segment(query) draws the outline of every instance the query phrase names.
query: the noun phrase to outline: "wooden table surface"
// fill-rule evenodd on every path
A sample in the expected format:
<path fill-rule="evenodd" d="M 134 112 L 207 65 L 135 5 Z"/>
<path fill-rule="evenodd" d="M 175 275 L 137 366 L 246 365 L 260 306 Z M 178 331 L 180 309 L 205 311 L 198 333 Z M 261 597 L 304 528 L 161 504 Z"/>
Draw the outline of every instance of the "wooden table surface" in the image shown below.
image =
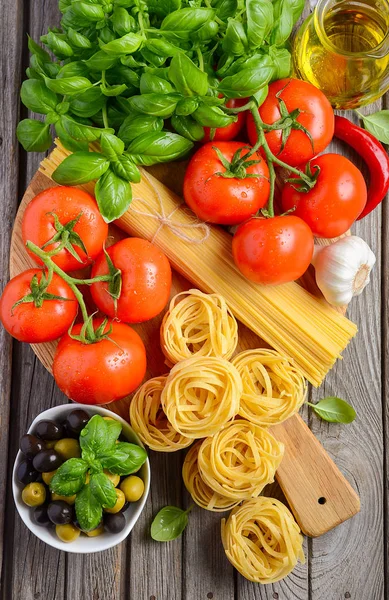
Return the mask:
<path fill-rule="evenodd" d="M 361 497 L 361 513 L 321 538 L 305 540 L 306 565 L 298 566 L 289 578 L 270 586 L 254 585 L 236 574 L 226 559 L 220 541 L 220 516 L 195 508 L 190 517 L 190 523 L 182 538 L 162 545 L 149 539 L 148 528 L 152 515 L 165 504 L 185 506 L 189 503 L 180 475 L 182 457 L 180 453 L 165 455 L 151 453 L 152 475 L 151 493 L 145 510 L 127 542 L 105 552 L 86 556 L 62 553 L 46 545 L 29 532 L 15 511 L 10 483 L 12 468 L 20 436 L 39 412 L 66 401 L 51 376 L 38 361 L 27 344 L 14 343 L 4 330 L 0 329 L 0 542 L 1 600 L 322 600 L 383 600 L 388 597 L 389 582 L 388 561 L 389 539 L 387 526 L 388 512 L 388 460 L 385 455 L 389 442 L 389 381 L 388 360 L 389 350 L 388 327 L 389 289 L 388 230 L 389 208 L 387 202 L 358 224 L 353 231 L 369 243 L 378 258 L 370 285 L 361 297 L 351 303 L 348 316 L 359 325 L 359 333 L 319 390 L 310 391 L 310 400 L 314 402 L 327 395 L 337 395 L 351 402 L 359 415 L 354 423 L 345 426 L 322 422 L 305 409 L 303 414 L 309 425 Z M 38 154 L 26 154 L 17 143 L 15 131 L 19 117 L 27 117 L 27 110 L 19 105 L 19 88 L 28 64 L 27 32 L 36 39 L 59 21 L 57 0 L 3 0 L 0 33 L 1 62 L 0 111 L 0 246 L 0 265 L 1 291 L 8 280 L 9 246 L 12 227 L 18 204 L 42 157 Z M 371 112 L 389 105 L 386 98 L 365 110 Z M 362 162 L 354 155 L 350 155 L 360 167 Z M 338 146 L 337 151 L 347 153 L 346 149 Z"/>

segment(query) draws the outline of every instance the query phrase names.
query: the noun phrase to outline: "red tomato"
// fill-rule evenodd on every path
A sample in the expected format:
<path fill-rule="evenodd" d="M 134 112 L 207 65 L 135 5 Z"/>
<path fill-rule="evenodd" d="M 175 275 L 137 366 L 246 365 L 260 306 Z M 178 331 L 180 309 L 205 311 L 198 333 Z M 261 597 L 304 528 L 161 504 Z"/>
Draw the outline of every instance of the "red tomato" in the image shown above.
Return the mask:
<path fill-rule="evenodd" d="M 154 244 L 139 238 L 127 238 L 111 246 L 107 251 L 115 267 L 121 270 L 122 280 L 122 288 L 120 297 L 117 302 L 117 310 L 116 315 L 114 302 L 108 291 L 108 283 L 100 282 L 92 284 L 91 291 L 94 302 L 100 310 L 111 317 L 115 317 L 126 322 L 133 323 L 146 321 L 158 315 L 167 304 L 170 294 L 172 274 L 168 259 Z M 92 269 L 91 278 L 109 273 L 105 255 L 101 252 Z"/>
<path fill-rule="evenodd" d="M 31 280 L 35 274 L 39 283 L 42 277 L 42 271 L 38 269 L 30 269 L 21 273 L 9 281 L 4 290 L 0 302 L 0 319 L 4 327 L 12 336 L 20 341 L 31 343 L 36 343 L 52 341 L 63 335 L 71 325 L 77 315 L 78 304 L 73 292 L 67 283 L 54 273 L 52 280 L 46 290 L 47 293 L 66 298 L 68 300 L 44 299 L 41 306 L 37 307 L 34 302 L 22 303 L 15 307 L 15 303 L 31 293 Z"/>
<path fill-rule="evenodd" d="M 237 121 L 231 124 L 221 128 L 216 128 L 214 135 L 211 141 L 228 141 L 232 140 L 236 138 L 243 128 L 246 122 L 246 112 L 242 112 L 237 114 Z M 227 108 L 235 108 L 243 106 L 247 103 L 248 99 L 229 99 L 226 103 Z M 205 134 L 203 140 L 202 138 L 202 143 L 209 142 L 210 140 L 210 131 L 211 131 L 209 127 L 204 127 Z"/>
<path fill-rule="evenodd" d="M 77 402 L 88 404 L 105 404 L 123 398 L 135 390 L 143 380 L 146 370 L 146 353 L 144 345 L 140 337 L 132 328 L 125 324 L 113 321 L 108 323 L 104 331 L 106 333 L 111 325 L 112 331 L 107 338 L 95 343 L 85 344 L 72 338 L 66 333 L 60 340 L 55 353 L 53 367 L 53 374 L 58 386 L 65 395 Z M 76 324 L 72 330 L 72 335 L 79 335 L 83 324 Z M 95 319 L 94 324 L 95 328 L 101 324 L 102 320 Z"/>
<path fill-rule="evenodd" d="M 314 171 L 315 165 L 321 169 L 315 186 L 308 192 L 301 192 L 294 189 L 292 183 L 286 183 L 282 192 L 282 204 L 285 211 L 295 208 L 294 214 L 304 220 L 309 226 L 315 236 L 327 238 L 334 238 L 346 232 L 357 218 L 365 206 L 367 199 L 367 193 L 366 184 L 362 174 L 354 164 L 342 155 L 334 154 L 324 154 L 311 161 L 311 170 Z"/>
<path fill-rule="evenodd" d="M 218 175 L 227 171 L 218 157 L 214 147 L 218 148 L 227 160 L 231 161 L 236 151 L 243 147 L 241 142 L 211 142 L 201 147 L 193 156 L 186 170 L 183 189 L 185 201 L 200 219 L 212 223 L 227 225 L 236 225 L 247 219 L 265 206 L 268 200 L 270 188 L 269 181 L 269 172 L 266 162 L 259 154 L 255 153 L 249 160 L 258 160 L 258 163 L 247 168 L 247 174 L 257 174 L 259 178 L 229 178 Z M 241 157 L 248 153 L 248 149 L 244 148 L 241 153 Z"/>
<path fill-rule="evenodd" d="M 235 264 L 246 278 L 257 283 L 275 285 L 293 281 L 302 276 L 309 266 L 313 255 L 314 243 L 312 232 L 303 220 L 293 215 L 288 215 L 269 218 L 254 218 L 243 224 L 238 228 L 233 238 L 232 248 Z"/>
<path fill-rule="evenodd" d="M 66 272 L 78 269 L 90 263 L 101 251 L 108 234 L 108 226 L 103 219 L 94 198 L 86 192 L 74 187 L 60 186 L 44 190 L 32 199 L 25 209 L 22 224 L 22 235 L 24 244 L 29 240 L 41 247 L 56 234 L 53 213 L 57 215 L 62 226 L 81 215 L 73 231 L 79 235 L 88 253 L 88 258 L 80 247 L 74 244 L 74 248 L 81 260 L 80 262 L 70 254 L 68 250 L 64 249 L 53 257 L 53 262 Z M 30 255 L 36 263 L 42 264 L 41 260 L 32 253 Z M 44 248 L 48 251 L 58 246 L 58 242 Z"/>
<path fill-rule="evenodd" d="M 263 122 L 270 125 L 281 118 L 278 99 L 276 95 L 280 92 L 280 97 L 285 103 L 289 113 L 296 109 L 302 111 L 296 120 L 307 129 L 311 135 L 313 142 L 313 147 L 307 134 L 300 130 L 292 130 L 283 150 L 281 152 L 281 130 L 275 130 L 266 134 L 266 139 L 272 153 L 288 165 L 295 166 L 306 162 L 324 150 L 332 139 L 334 132 L 334 115 L 333 110 L 327 98 L 318 88 L 307 82 L 290 78 L 276 81 L 270 84 L 268 96 L 258 110 Z M 248 114 L 247 125 L 250 143 L 254 145 L 257 140 L 257 136 L 253 116 Z"/>

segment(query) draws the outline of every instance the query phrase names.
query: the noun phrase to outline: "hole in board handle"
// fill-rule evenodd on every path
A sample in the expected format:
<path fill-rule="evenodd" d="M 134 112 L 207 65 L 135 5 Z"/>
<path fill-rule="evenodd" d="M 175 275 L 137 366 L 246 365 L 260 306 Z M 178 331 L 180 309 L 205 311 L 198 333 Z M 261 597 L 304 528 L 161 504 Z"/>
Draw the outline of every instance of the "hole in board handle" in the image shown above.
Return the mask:
<path fill-rule="evenodd" d="M 324 497 L 320 497 L 318 500 L 318 502 L 320 505 L 324 505 L 326 502 L 326 498 Z"/>

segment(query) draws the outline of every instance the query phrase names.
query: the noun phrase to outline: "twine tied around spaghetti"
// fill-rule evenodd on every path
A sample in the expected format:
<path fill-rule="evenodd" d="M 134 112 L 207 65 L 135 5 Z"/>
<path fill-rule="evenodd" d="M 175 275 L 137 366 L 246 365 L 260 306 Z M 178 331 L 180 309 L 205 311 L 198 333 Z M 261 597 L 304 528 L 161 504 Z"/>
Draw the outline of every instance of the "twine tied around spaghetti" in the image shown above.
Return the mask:
<path fill-rule="evenodd" d="M 159 222 L 159 226 L 151 241 L 154 242 L 162 227 L 167 226 L 176 235 L 181 239 L 190 243 L 197 244 L 203 244 L 208 238 L 211 231 L 209 225 L 199 221 L 195 221 L 191 223 L 185 223 L 175 222 L 172 218 L 176 211 L 182 207 L 183 203 L 179 204 L 167 215 L 165 211 L 159 190 L 154 186 L 147 174 L 144 171 L 142 175 L 146 180 L 155 194 L 158 202 L 158 211 L 156 212 L 151 204 L 145 199 L 138 197 L 134 198 L 133 201 L 139 201 L 145 206 L 147 210 L 142 210 L 131 207 L 131 211 L 137 214 L 155 219 Z M 185 230 L 200 231 L 203 235 L 197 239 L 185 232 Z"/>

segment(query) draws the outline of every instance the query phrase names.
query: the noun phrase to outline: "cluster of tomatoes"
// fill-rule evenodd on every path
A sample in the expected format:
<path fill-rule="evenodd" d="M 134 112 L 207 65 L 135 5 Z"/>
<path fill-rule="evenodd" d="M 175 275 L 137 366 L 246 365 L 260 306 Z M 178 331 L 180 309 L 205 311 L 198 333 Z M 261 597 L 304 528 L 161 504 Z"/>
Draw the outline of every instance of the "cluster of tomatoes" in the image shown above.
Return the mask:
<path fill-rule="evenodd" d="M 314 237 L 333 238 L 346 232 L 364 209 L 367 199 L 367 188 L 362 174 L 354 164 L 342 155 L 332 153 L 316 156 L 327 148 L 334 134 L 334 113 L 325 95 L 313 85 L 300 80 L 290 78 L 271 83 L 267 98 L 258 110 L 267 149 L 262 146 L 249 159 L 244 174 L 228 168 L 234 162 L 234 156 L 244 157 L 257 142 L 258 130 L 252 113 L 238 112 L 238 120 L 228 127 L 216 130 L 212 141 L 202 146 L 191 159 L 184 179 L 184 199 L 199 218 L 207 222 L 238 227 L 234 235 L 232 245 L 233 256 L 237 267 L 248 279 L 261 284 L 280 284 L 298 279 L 307 270 L 313 255 Z M 289 170 L 290 174 L 281 191 L 277 217 L 269 207 L 269 197 L 273 207 L 273 169 L 281 166 Z M 231 141 L 240 136 L 246 121 L 250 146 L 240 141 Z M 235 108 L 245 101 L 230 101 L 227 106 Z M 281 128 L 273 127 L 278 122 Z M 311 182 L 307 187 L 306 178 Z"/>
<path fill-rule="evenodd" d="M 53 374 L 60 389 L 72 400 L 89 404 L 103 404 L 126 396 L 139 386 L 146 372 L 146 351 L 140 336 L 128 323 L 138 323 L 153 318 L 164 308 L 169 298 L 171 285 L 171 269 L 167 257 L 152 243 L 138 238 L 126 238 L 105 249 L 109 229 L 101 216 L 94 198 L 80 189 L 64 186 L 47 189 L 36 196 L 28 205 L 23 216 L 22 231 L 24 243 L 31 243 L 41 250 L 42 259 L 29 249 L 30 256 L 40 266 L 20 273 L 7 284 L 0 300 L 0 318 L 6 330 L 18 340 L 31 343 L 40 343 L 60 339 L 54 357 Z M 91 292 L 92 309 L 100 311 L 109 318 L 89 318 L 83 297 L 77 286 L 87 282 Z M 120 279 L 116 282 L 119 293 L 112 297 L 107 276 L 113 270 Z M 73 271 L 86 268 L 92 264 L 90 279 L 84 280 L 84 271 L 77 277 Z M 84 318 L 82 322 L 76 322 L 79 313 Z"/>

